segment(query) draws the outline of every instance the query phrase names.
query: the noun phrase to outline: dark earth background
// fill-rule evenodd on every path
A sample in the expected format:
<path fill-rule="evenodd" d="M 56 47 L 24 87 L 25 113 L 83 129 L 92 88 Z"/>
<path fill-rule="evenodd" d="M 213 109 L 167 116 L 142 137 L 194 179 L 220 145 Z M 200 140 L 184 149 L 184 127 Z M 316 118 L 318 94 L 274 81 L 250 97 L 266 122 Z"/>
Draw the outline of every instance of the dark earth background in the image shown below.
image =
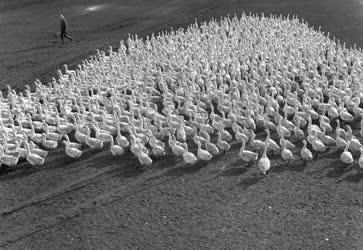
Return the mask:
<path fill-rule="evenodd" d="M 358 171 L 357 162 L 349 167 L 344 167 L 339 159 L 340 152 L 331 149 L 306 166 L 300 159 L 286 163 L 277 158 L 272 161 L 273 167 L 267 176 L 261 177 L 255 166 L 247 167 L 239 160 L 237 153 L 240 145 L 234 145 L 231 151 L 208 163 L 199 163 L 193 167 L 185 166 L 180 158 L 169 156 L 155 161 L 149 171 L 142 170 L 130 152 L 121 157 L 112 157 L 108 150 L 100 152 L 89 150 L 76 162 L 64 157 L 63 148 L 51 153 L 44 166 L 37 170 L 24 163 L 17 167 L 0 174 L 0 248 L 11 249 L 74 249 L 135 248 L 158 249 L 184 248 L 281 249 L 363 249 L 363 173 Z M 244 11 L 249 12 L 299 15 L 315 27 L 321 26 L 323 31 L 329 32 L 349 45 L 363 46 L 363 0 L 341 0 L 285 0 L 175 0 L 122 0 L 118 1 L 70 0 L 0 0 L 0 87 L 4 89 L 7 84 L 19 90 L 38 78 L 45 84 L 65 62 L 72 68 L 100 48 L 104 49 L 109 45 L 117 46 L 119 40 L 127 38 L 128 33 L 144 35 L 178 27 L 185 27 L 196 19 L 203 21 Z M 64 14 L 69 24 L 69 34 L 75 39 L 72 43 L 68 41 L 62 46 L 58 37 L 58 14 Z M 100 5 L 100 9 L 92 11 L 86 9 L 94 5 Z"/>

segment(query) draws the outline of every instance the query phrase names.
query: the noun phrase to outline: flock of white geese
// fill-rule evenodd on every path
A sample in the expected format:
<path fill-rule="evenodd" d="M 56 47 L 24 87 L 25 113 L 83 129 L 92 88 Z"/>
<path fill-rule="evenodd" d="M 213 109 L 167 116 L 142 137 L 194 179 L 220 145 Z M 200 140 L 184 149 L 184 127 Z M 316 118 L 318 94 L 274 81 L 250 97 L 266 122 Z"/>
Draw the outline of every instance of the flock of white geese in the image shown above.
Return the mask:
<path fill-rule="evenodd" d="M 49 151 L 62 146 L 69 157 L 74 158 L 80 157 L 85 148 L 100 149 L 107 147 L 113 155 L 122 155 L 127 150 L 132 152 L 143 166 L 150 166 L 156 157 L 171 153 L 181 157 L 188 164 L 195 164 L 198 160 L 209 161 L 214 157 L 229 150 L 232 142 L 240 142 L 239 156 L 242 162 L 255 163 L 264 175 L 271 167 L 269 155 L 280 155 L 286 162 L 298 157 L 310 162 L 316 155 L 333 147 L 341 149 L 340 160 L 345 164 L 352 164 L 357 155 L 359 166 L 363 168 L 363 148 L 359 139 L 363 136 L 363 110 L 360 106 L 363 96 L 361 85 L 363 79 L 362 50 L 354 48 L 349 48 L 295 17 L 272 16 L 268 17 L 242 14 L 241 16 L 228 17 L 200 24 L 194 23 L 187 28 L 164 32 L 141 39 L 135 35 L 121 42 L 117 52 L 110 47 L 108 52 L 99 51 L 73 70 L 69 70 L 66 65 L 48 85 L 44 85 L 37 79 L 34 93 L 26 86 L 24 93 L 17 93 L 9 87 L 6 96 L 0 95 L 0 162 L 7 166 L 16 166 L 21 158 L 35 166 L 42 166 Z M 353 134 L 352 123 L 361 123 L 360 133 Z M 194 143 L 198 150 L 188 150 Z M 300 143 L 303 147 L 296 152 Z"/>

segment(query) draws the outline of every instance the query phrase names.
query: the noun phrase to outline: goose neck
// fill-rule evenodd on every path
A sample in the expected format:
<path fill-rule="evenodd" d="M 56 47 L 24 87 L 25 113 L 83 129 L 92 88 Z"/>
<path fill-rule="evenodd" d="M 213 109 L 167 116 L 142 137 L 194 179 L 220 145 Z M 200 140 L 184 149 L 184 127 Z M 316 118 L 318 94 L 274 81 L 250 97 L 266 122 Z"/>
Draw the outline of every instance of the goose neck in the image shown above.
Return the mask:
<path fill-rule="evenodd" d="M 245 140 L 242 138 L 241 141 L 242 142 L 241 149 L 243 152 L 245 150 L 246 144 Z"/>
<path fill-rule="evenodd" d="M 303 149 L 306 149 L 307 144 L 305 140 L 303 142 Z"/>
<path fill-rule="evenodd" d="M 352 140 L 348 140 L 346 144 L 346 146 L 344 150 L 346 153 L 348 151 L 351 141 Z"/>
<path fill-rule="evenodd" d="M 264 146 L 263 156 L 261 157 L 267 157 L 267 151 L 269 144 L 268 142 L 265 142 L 265 148 Z"/>

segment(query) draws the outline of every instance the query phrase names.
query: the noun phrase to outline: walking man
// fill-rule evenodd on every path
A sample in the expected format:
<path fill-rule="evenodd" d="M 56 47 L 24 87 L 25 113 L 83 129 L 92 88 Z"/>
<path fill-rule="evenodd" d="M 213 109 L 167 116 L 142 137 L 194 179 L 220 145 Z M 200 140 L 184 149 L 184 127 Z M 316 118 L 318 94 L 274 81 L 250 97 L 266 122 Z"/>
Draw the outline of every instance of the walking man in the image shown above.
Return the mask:
<path fill-rule="evenodd" d="M 63 45 L 64 41 L 64 38 L 66 38 L 70 40 L 71 41 L 72 41 L 72 37 L 68 36 L 67 34 L 67 30 L 68 26 L 66 21 L 63 15 L 60 15 L 59 19 L 60 23 L 60 37 Z"/>

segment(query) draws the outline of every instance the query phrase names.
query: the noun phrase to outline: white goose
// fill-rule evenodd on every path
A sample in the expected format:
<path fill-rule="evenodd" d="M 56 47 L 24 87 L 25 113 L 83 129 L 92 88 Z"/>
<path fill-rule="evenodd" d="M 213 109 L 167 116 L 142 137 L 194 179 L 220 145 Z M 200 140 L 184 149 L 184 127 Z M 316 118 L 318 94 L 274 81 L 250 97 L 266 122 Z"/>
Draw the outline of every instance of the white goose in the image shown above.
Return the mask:
<path fill-rule="evenodd" d="M 217 146 L 213 143 L 211 143 L 209 134 L 207 134 L 207 141 L 205 145 L 206 150 L 212 154 L 214 156 L 219 154 L 219 150 Z"/>
<path fill-rule="evenodd" d="M 336 144 L 336 140 L 332 137 L 326 134 L 326 127 L 323 127 L 323 129 L 322 133 L 319 137 L 324 144 L 328 146 L 331 146 Z"/>
<path fill-rule="evenodd" d="M 231 142 L 233 138 L 232 136 L 228 131 L 224 129 L 225 127 L 224 123 L 219 130 L 217 131 L 221 133 L 221 138 L 226 141 L 229 142 Z"/>
<path fill-rule="evenodd" d="M 262 151 L 264 148 L 265 143 L 263 141 L 256 139 L 255 140 L 256 136 L 256 134 L 252 131 L 254 130 L 250 130 L 251 132 L 251 137 L 249 145 L 255 150 Z"/>
<path fill-rule="evenodd" d="M 122 147 L 125 148 L 129 147 L 130 144 L 127 138 L 121 134 L 121 130 L 119 124 L 117 124 L 116 128 L 117 130 L 116 143 Z"/>
<path fill-rule="evenodd" d="M 322 131 L 319 126 L 318 126 L 314 124 L 312 124 L 312 119 L 310 115 L 307 119 L 308 121 L 308 131 L 309 133 L 313 133 L 317 132 L 315 133 L 320 134 L 322 133 Z"/>
<path fill-rule="evenodd" d="M 348 134 L 344 129 L 340 127 L 340 120 L 338 119 L 336 120 L 337 126 L 335 130 L 338 131 L 340 136 L 344 139 L 348 139 L 349 135 Z"/>
<path fill-rule="evenodd" d="M 360 147 L 361 149 L 362 145 L 358 139 L 354 136 L 353 137 L 353 133 L 351 127 L 348 125 L 346 125 L 348 131 L 348 135 L 350 146 L 349 144 L 349 149 L 355 152 L 360 152 Z"/>
<path fill-rule="evenodd" d="M 79 149 L 71 146 L 68 136 L 67 135 L 63 135 L 66 136 L 67 136 L 66 138 L 67 139 L 61 142 L 65 145 L 65 151 L 67 156 L 71 158 L 75 158 L 74 159 L 78 158 L 82 155 L 82 151 Z"/>
<path fill-rule="evenodd" d="M 171 148 L 173 153 L 178 156 L 182 156 L 185 151 L 185 148 L 180 145 L 179 146 L 176 142 L 176 138 L 175 140 L 174 137 L 175 136 L 169 135 L 169 145 Z"/>
<path fill-rule="evenodd" d="M 194 133 L 193 140 L 196 145 L 198 141 L 199 141 L 204 144 L 205 144 L 207 140 L 203 137 L 198 135 L 197 128 L 193 127 Z"/>
<path fill-rule="evenodd" d="M 102 149 L 103 147 L 103 141 L 96 138 L 91 138 L 90 135 L 90 130 L 87 126 L 86 128 L 87 134 L 86 134 L 87 136 L 85 140 L 85 142 L 90 148 L 95 149 Z"/>
<path fill-rule="evenodd" d="M 321 115 L 319 118 L 319 123 L 320 123 L 319 125 L 322 130 L 326 129 L 324 130 L 329 133 L 332 132 L 333 129 L 331 125 L 322 117 L 325 117 Z"/>
<path fill-rule="evenodd" d="M 334 131 L 336 132 L 336 136 L 335 141 L 337 148 L 342 149 L 346 147 L 347 143 L 348 142 L 344 139 L 340 137 L 340 131 L 341 130 L 337 129 Z"/>
<path fill-rule="evenodd" d="M 244 161 L 248 163 L 256 161 L 258 158 L 258 154 L 249 150 L 246 150 L 245 148 L 246 144 L 243 138 L 242 141 L 241 139 L 242 144 L 241 148 L 239 152 L 239 157 Z"/>
<path fill-rule="evenodd" d="M 185 163 L 193 165 L 197 162 L 197 157 L 192 153 L 188 151 L 188 148 L 186 148 L 183 154 L 183 159 Z"/>
<path fill-rule="evenodd" d="M 145 146 L 144 147 L 144 143 L 139 137 L 138 139 L 135 135 L 131 134 L 130 137 L 130 150 L 136 157 L 137 155 L 137 154 L 140 150 L 144 151 L 144 153 L 148 154 L 148 152 Z"/>
<path fill-rule="evenodd" d="M 21 132 L 27 135 L 28 136 L 32 135 L 33 132 L 32 129 L 28 129 L 23 127 L 22 123 L 19 119 L 15 118 L 17 119 L 13 119 L 18 123 L 19 128 L 19 132 Z M 1 121 L 1 117 L 0 119 Z"/>
<path fill-rule="evenodd" d="M 347 109 L 343 106 L 343 102 L 340 103 L 342 104 L 338 107 L 339 109 L 340 118 L 344 121 L 346 122 L 350 122 L 354 121 L 354 116 L 349 113 Z"/>
<path fill-rule="evenodd" d="M 14 154 L 19 156 L 19 160 L 20 159 L 26 158 L 27 152 L 27 150 L 26 149 L 21 147 L 21 143 L 18 141 L 16 141 L 16 147 L 11 154 Z"/>
<path fill-rule="evenodd" d="M 270 131 L 271 130 L 267 129 L 265 131 L 267 135 L 266 140 L 267 140 L 269 144 L 269 148 L 268 149 L 272 150 L 275 154 L 279 152 L 280 152 L 281 149 L 279 145 L 274 140 L 270 138 Z"/>
<path fill-rule="evenodd" d="M 351 153 L 351 152 L 348 151 L 350 143 L 350 140 L 349 140 L 344 150 L 340 156 L 341 161 L 346 164 L 352 164 L 353 162 L 353 157 Z"/>
<path fill-rule="evenodd" d="M 244 133 L 243 132 L 242 128 L 238 128 L 235 133 L 235 139 L 238 141 L 242 141 L 240 140 L 244 139 L 246 143 L 247 142 L 249 141 L 249 137 Z M 218 133 L 220 134 L 219 131 Z"/>
<path fill-rule="evenodd" d="M 79 143 L 83 143 L 85 144 L 86 142 L 87 134 L 82 132 L 81 129 L 81 125 L 79 124 L 77 124 L 75 132 L 75 138 Z M 85 132 L 87 132 L 87 129 L 84 128 Z"/>
<path fill-rule="evenodd" d="M 229 151 L 230 147 L 230 144 L 223 140 L 222 139 L 221 133 L 218 132 L 217 135 L 218 137 L 217 142 L 216 144 L 219 149 L 224 152 Z"/>
<path fill-rule="evenodd" d="M 313 160 L 313 156 L 311 151 L 307 148 L 307 144 L 306 140 L 303 140 L 303 146 L 301 151 L 301 155 L 302 159 L 306 162 L 312 161 Z"/>
<path fill-rule="evenodd" d="M 58 147 L 58 141 L 55 141 L 48 139 L 47 138 L 46 132 L 45 134 L 43 131 L 42 136 L 42 144 L 45 148 L 50 149 L 54 149 Z"/>
<path fill-rule="evenodd" d="M 82 144 L 74 142 L 71 142 L 68 135 L 64 134 L 66 135 L 63 135 L 63 137 L 66 141 L 68 145 L 72 148 L 82 149 L 80 148 L 82 148 Z"/>
<path fill-rule="evenodd" d="M 325 144 L 320 140 L 317 137 L 317 133 L 314 129 L 314 138 L 311 143 L 313 148 L 316 152 L 325 152 L 326 148 Z"/>
<path fill-rule="evenodd" d="M 96 127 L 94 123 L 92 123 L 91 126 L 95 132 L 96 138 L 99 140 L 103 141 L 104 143 L 107 142 L 111 142 L 112 138 L 112 136 L 109 132 L 108 134 L 107 132 L 102 130 L 102 132 L 97 126 Z"/>
<path fill-rule="evenodd" d="M 184 128 L 184 123 L 185 122 L 181 122 L 179 125 L 178 129 L 176 131 L 177 139 L 180 141 L 185 142 L 187 138 L 186 132 Z M 184 121 L 184 117 L 183 119 L 182 116 L 180 120 L 183 120 Z"/>
<path fill-rule="evenodd" d="M 360 170 L 362 170 L 363 168 L 363 145 L 360 150 L 360 155 L 359 162 L 358 160 Z"/>
<path fill-rule="evenodd" d="M 293 154 L 290 150 L 286 148 L 286 141 L 283 136 L 282 138 L 280 138 L 281 151 L 281 155 L 283 159 L 283 160 L 288 161 L 292 160 L 293 158 Z"/>
<path fill-rule="evenodd" d="M 74 129 L 75 131 L 75 126 L 73 124 L 66 122 L 64 123 L 66 124 L 62 124 L 61 125 L 59 116 L 57 113 L 55 117 L 56 121 L 56 125 L 57 131 L 58 132 L 62 134 L 68 134 L 72 132 Z"/>
<path fill-rule="evenodd" d="M 8 167 L 12 167 L 17 165 L 19 158 L 19 154 L 18 152 L 17 156 L 12 155 L 8 154 L 5 154 L 5 151 L 2 145 L 0 143 L 0 162 L 8 166 Z"/>
<path fill-rule="evenodd" d="M 28 136 L 31 140 L 38 144 L 41 144 L 43 140 L 43 138 L 42 134 L 37 133 L 36 134 L 35 129 L 32 123 L 30 123 L 32 133 Z"/>
<path fill-rule="evenodd" d="M 157 139 L 155 137 L 151 131 L 147 131 L 147 133 L 149 137 L 149 143 L 152 148 L 152 150 L 153 154 L 157 156 L 161 156 L 165 155 L 165 143 L 160 141 Z"/>
<path fill-rule="evenodd" d="M 258 165 L 258 167 L 264 176 L 268 171 L 269 171 L 271 167 L 271 163 L 269 158 L 267 156 L 267 150 L 269 146 L 268 143 L 268 141 L 265 141 L 265 145 L 264 150 L 262 156 L 259 160 Z"/>
<path fill-rule="evenodd" d="M 305 135 L 303 131 L 300 127 L 300 121 L 299 119 L 297 125 L 295 125 L 294 130 L 294 137 L 299 140 L 303 140 L 305 137 Z"/>
<path fill-rule="evenodd" d="M 48 124 L 46 123 L 44 123 L 43 127 L 43 131 L 44 130 L 46 134 L 46 138 L 50 140 L 56 141 L 58 142 L 62 140 L 62 134 L 60 134 L 55 132 L 51 132 Z"/>
<path fill-rule="evenodd" d="M 201 142 L 199 141 L 197 141 L 198 149 L 197 154 L 200 159 L 204 161 L 210 161 L 212 159 L 212 155 L 207 151 L 202 149 L 201 146 Z"/>
<path fill-rule="evenodd" d="M 26 118 L 27 116 L 28 124 L 32 130 L 36 130 L 34 129 L 41 130 L 43 128 L 43 124 L 45 123 L 38 121 L 33 121 L 31 117 L 30 113 L 27 113 Z"/>
<path fill-rule="evenodd" d="M 47 157 L 48 153 L 48 151 L 41 149 L 37 146 L 35 145 L 33 141 L 31 141 L 29 142 L 30 150 L 31 152 L 36 154 L 45 159 Z"/>
<path fill-rule="evenodd" d="M 153 162 L 152 160 L 147 153 L 146 153 L 141 149 L 142 147 L 140 141 L 136 141 L 137 145 L 138 143 L 139 148 L 136 153 L 137 155 L 137 157 L 141 165 L 146 167 L 150 166 Z"/>
<path fill-rule="evenodd" d="M 26 158 L 27 162 L 33 166 L 40 166 L 44 164 L 45 158 L 36 153 L 33 153 L 27 141 L 24 141 L 24 145 L 27 152 Z"/>
<path fill-rule="evenodd" d="M 284 135 L 279 135 L 281 136 L 279 137 L 284 139 L 284 143 L 285 143 L 287 149 L 292 150 L 294 150 L 296 148 L 295 144 L 290 141 L 290 140 L 285 139 Z"/>
<path fill-rule="evenodd" d="M 330 107 L 328 109 L 328 115 L 331 119 L 335 119 L 339 117 L 339 112 L 337 108 L 336 107 L 335 101 L 333 102 L 331 102 Z"/>
<path fill-rule="evenodd" d="M 281 136 L 283 135 L 285 137 L 290 137 L 291 135 L 291 133 L 289 129 L 288 129 L 284 126 L 282 124 L 283 117 L 280 117 L 278 124 L 276 129 L 278 134 Z"/>
<path fill-rule="evenodd" d="M 164 147 L 160 145 L 155 142 L 155 138 L 151 137 L 150 136 L 150 140 L 149 143 L 152 148 L 152 151 L 155 156 L 161 156 L 165 155 L 165 149 Z"/>
<path fill-rule="evenodd" d="M 120 146 L 116 144 L 114 144 L 114 140 L 112 136 L 111 137 L 110 146 L 110 150 L 113 156 L 114 155 L 120 155 L 124 154 L 124 149 Z"/>

